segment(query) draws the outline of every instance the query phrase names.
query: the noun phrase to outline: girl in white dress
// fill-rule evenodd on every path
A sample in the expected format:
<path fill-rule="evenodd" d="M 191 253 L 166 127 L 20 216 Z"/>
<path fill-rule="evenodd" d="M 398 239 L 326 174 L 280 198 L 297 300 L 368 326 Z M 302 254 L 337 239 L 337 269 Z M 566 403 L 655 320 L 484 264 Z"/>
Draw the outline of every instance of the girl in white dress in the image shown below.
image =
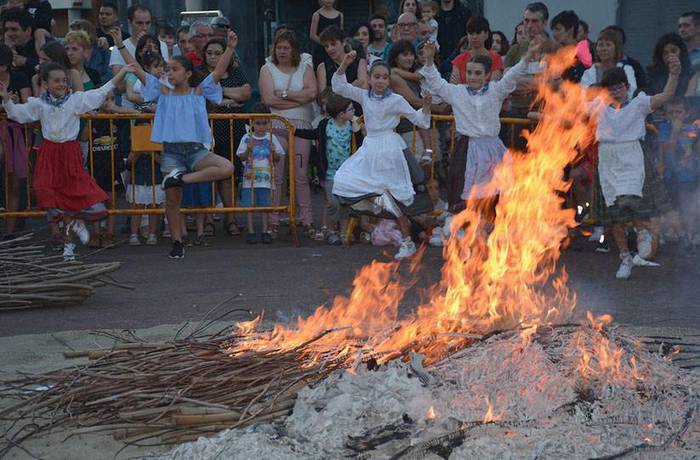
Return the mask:
<path fill-rule="evenodd" d="M 364 114 L 367 133 L 362 145 L 336 172 L 333 193 L 341 197 L 356 198 L 368 195 L 376 195 L 375 204 L 397 216 L 403 239 L 395 259 L 408 258 L 417 251 L 410 237 L 410 225 L 407 217 L 401 213 L 394 200 L 408 206 L 412 204 L 415 194 L 408 166 L 403 152 L 407 147 L 401 136 L 393 132 L 403 115 L 418 127 L 429 129 L 431 117 L 430 111 L 431 97 L 429 92 L 424 95 L 422 110 L 414 110 L 404 98 L 390 91 L 390 69 L 386 63 L 379 61 L 375 62 L 370 69 L 369 80 L 370 89 L 367 90 L 349 85 L 345 76 L 346 68 L 356 59 L 356 51 L 347 53 L 338 69 L 332 78 L 332 89 L 336 93 L 361 104 Z"/>

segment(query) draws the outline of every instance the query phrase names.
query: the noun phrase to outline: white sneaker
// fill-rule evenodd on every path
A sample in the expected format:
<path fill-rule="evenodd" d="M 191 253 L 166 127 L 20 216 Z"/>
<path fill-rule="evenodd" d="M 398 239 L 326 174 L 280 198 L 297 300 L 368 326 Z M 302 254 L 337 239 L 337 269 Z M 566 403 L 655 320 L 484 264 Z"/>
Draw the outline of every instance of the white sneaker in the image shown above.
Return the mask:
<path fill-rule="evenodd" d="M 599 242 L 601 237 L 604 233 L 604 227 L 602 226 L 595 226 L 593 232 L 589 238 L 588 237 L 588 241 L 593 242 Z"/>
<path fill-rule="evenodd" d="M 414 243 L 408 238 L 403 240 L 402 240 L 398 253 L 394 256 L 395 260 L 399 260 L 411 257 L 416 253 L 416 248 Z"/>
<path fill-rule="evenodd" d="M 82 220 L 74 220 L 68 225 L 67 231 L 72 231 L 79 239 L 82 244 L 85 245 L 90 241 L 90 234 L 87 228 Z"/>
<path fill-rule="evenodd" d="M 635 255 L 632 260 L 634 266 L 655 267 L 661 266 L 659 265 L 661 264 L 654 262 L 650 261 L 643 258 L 638 254 L 635 254 Z"/>
<path fill-rule="evenodd" d="M 631 276 L 632 268 L 634 264 L 633 259 L 629 254 L 619 256 L 621 257 L 621 263 L 616 274 L 616 279 L 626 280 Z"/>
<path fill-rule="evenodd" d="M 64 243 L 63 256 L 64 261 L 74 261 L 76 258 L 74 251 L 75 247 L 75 244 L 71 243 Z"/>
<path fill-rule="evenodd" d="M 146 245 L 153 246 L 158 244 L 158 239 L 156 234 L 152 233 L 150 234 L 149 234 L 147 239 L 146 241 Z"/>
<path fill-rule="evenodd" d="M 141 244 L 138 234 L 134 234 L 132 233 L 129 238 L 128 244 L 131 246 L 140 246 Z"/>
<path fill-rule="evenodd" d="M 653 236 L 648 230 L 644 229 L 637 230 L 637 248 L 638 254 L 642 259 L 646 259 L 650 257 L 652 252 L 652 248 Z"/>

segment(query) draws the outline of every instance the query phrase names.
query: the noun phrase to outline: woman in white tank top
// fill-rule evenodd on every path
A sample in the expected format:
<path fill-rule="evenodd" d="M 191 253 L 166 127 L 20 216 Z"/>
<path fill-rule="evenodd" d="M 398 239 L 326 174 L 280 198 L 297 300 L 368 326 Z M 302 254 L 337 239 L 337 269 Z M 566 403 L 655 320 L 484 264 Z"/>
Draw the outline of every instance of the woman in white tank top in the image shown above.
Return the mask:
<path fill-rule="evenodd" d="M 274 39 L 271 60 L 261 67 L 259 82 L 261 97 L 272 113 L 286 117 L 296 128 L 309 129 L 314 116 L 313 103 L 317 96 L 317 85 L 311 62 L 302 59 L 295 34 L 291 31 L 284 31 Z M 308 167 L 311 144 L 309 140 L 301 139 L 295 136 L 295 187 L 301 222 L 307 235 L 313 236 L 317 233 L 313 227 L 310 190 L 308 179 Z M 272 206 L 278 206 L 281 201 L 284 179 L 284 161 L 285 155 L 275 165 L 275 186 L 272 196 Z M 273 121 L 274 132 L 288 152 L 288 134 L 283 125 Z M 279 217 L 275 212 L 270 218 L 271 228 L 274 236 L 278 228 Z"/>

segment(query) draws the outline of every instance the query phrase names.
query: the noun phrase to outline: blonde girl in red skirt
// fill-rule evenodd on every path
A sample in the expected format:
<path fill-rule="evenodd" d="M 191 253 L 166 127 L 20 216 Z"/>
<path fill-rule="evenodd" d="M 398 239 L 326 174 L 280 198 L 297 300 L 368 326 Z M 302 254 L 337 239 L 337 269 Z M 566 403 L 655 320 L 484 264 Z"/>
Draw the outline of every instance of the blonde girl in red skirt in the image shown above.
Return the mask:
<path fill-rule="evenodd" d="M 25 105 L 13 103 L 4 84 L 0 83 L 0 96 L 9 118 L 20 123 L 40 121 L 43 139 L 39 149 L 34 174 L 34 189 L 39 207 L 47 210 L 53 219 L 63 220 L 66 230 L 63 255 L 66 260 L 75 260 L 73 235 L 77 235 L 83 245 L 89 241 L 89 233 L 83 221 L 95 221 L 106 217 L 107 212 L 103 203 L 108 199 L 107 195 L 86 172 L 80 147 L 77 141 L 81 114 L 97 109 L 126 73 L 134 70 L 133 66 L 124 66 L 114 78 L 97 90 L 70 92 L 66 68 L 56 63 L 47 63 L 40 68 L 40 79 L 44 90 L 39 97 L 30 97 Z"/>

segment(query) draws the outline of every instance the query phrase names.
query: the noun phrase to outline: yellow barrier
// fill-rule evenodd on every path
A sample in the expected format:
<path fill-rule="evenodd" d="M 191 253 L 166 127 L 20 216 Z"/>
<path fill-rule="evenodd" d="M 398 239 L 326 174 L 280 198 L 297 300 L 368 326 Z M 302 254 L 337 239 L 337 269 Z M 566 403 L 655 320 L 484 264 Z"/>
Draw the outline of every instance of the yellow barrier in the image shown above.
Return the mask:
<path fill-rule="evenodd" d="M 212 202 L 210 207 L 194 208 L 182 208 L 182 212 L 186 214 L 217 213 L 274 212 L 287 213 L 293 238 L 297 243 L 295 194 L 294 139 L 294 127 L 286 118 L 273 114 L 209 114 L 212 133 L 215 121 L 228 121 L 230 160 L 233 164 L 240 139 L 235 138 L 234 121 L 247 122 L 252 127 L 251 119 L 262 118 L 280 123 L 288 133 L 288 148 L 287 157 L 289 184 L 289 204 L 254 207 L 237 207 L 236 178 L 234 174 L 231 178 L 231 207 L 216 208 L 216 194 L 212 192 Z M 152 168 L 152 208 L 118 208 L 117 203 L 115 181 L 117 172 L 114 168 L 116 155 L 114 141 L 110 143 L 111 196 L 107 206 L 109 215 L 141 215 L 164 214 L 164 208 L 155 206 L 155 187 L 159 186 L 155 180 L 155 155 L 163 148 L 158 144 L 150 143 L 150 128 L 154 114 L 103 114 L 88 114 L 82 117 L 87 123 L 89 136 L 88 143 L 88 171 L 93 178 L 95 174 L 93 122 L 104 121 L 109 122 L 109 136 L 113 141 L 115 137 L 114 121 L 123 120 L 128 121 L 143 120 L 150 121 L 150 124 L 132 126 L 132 149 L 137 153 L 150 155 Z M 27 193 L 29 210 L 23 211 L 0 209 L 0 218 L 27 217 L 46 216 L 46 210 L 31 210 L 31 172 L 27 179 Z M 37 125 L 24 126 L 26 146 L 30 145 L 30 130 Z M 7 132 L 2 131 L 3 144 L 2 148 L 5 153 L 9 151 Z M 271 184 L 275 183 L 275 173 L 274 162 L 270 162 L 271 166 Z M 8 178 L 8 155 L 4 155 L 5 159 L 5 185 Z M 4 203 L 8 203 L 9 193 L 6 185 Z M 131 184 L 135 185 L 134 171 L 132 162 Z M 33 164 L 30 157 L 27 161 L 28 169 Z M 279 195 L 284 199 L 284 192 L 279 190 Z M 212 191 L 215 191 L 216 184 L 212 182 Z M 272 130 L 270 130 L 270 140 L 272 143 Z M 3 119 L 3 130 L 7 129 Z M 254 203 L 254 195 L 250 199 Z"/>

